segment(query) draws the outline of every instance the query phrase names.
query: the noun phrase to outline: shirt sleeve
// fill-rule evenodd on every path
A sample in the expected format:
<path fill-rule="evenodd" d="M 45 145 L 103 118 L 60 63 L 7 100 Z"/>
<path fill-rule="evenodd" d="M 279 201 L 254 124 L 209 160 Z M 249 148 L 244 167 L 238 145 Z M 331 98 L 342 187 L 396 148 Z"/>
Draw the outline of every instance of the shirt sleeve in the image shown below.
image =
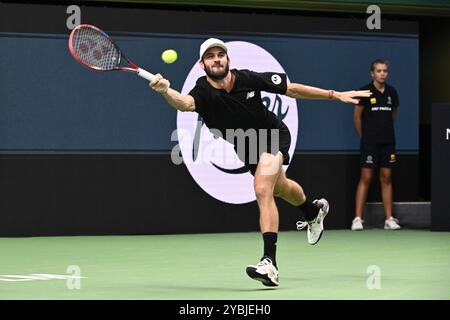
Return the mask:
<path fill-rule="evenodd" d="M 195 102 L 195 111 L 203 117 L 204 116 L 205 108 L 206 103 L 205 102 L 206 100 L 204 96 L 205 94 L 204 90 L 202 90 L 200 86 L 197 84 L 189 93 L 189 95 L 193 97 Z"/>
<path fill-rule="evenodd" d="M 254 88 L 259 91 L 264 91 L 274 93 L 282 94 L 286 94 L 287 88 L 287 76 L 283 73 L 269 72 L 257 73 L 259 72 L 247 71 Z"/>

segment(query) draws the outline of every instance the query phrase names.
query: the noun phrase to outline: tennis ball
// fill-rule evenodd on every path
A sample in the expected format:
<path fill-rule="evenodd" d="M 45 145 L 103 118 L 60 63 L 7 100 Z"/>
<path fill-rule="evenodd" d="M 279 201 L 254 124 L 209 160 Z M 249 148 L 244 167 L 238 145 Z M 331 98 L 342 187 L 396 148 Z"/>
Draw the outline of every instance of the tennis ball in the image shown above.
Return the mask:
<path fill-rule="evenodd" d="M 170 64 L 176 61 L 177 59 L 177 53 L 175 50 L 169 49 L 170 50 L 165 50 L 162 54 L 162 59 L 165 63 Z"/>

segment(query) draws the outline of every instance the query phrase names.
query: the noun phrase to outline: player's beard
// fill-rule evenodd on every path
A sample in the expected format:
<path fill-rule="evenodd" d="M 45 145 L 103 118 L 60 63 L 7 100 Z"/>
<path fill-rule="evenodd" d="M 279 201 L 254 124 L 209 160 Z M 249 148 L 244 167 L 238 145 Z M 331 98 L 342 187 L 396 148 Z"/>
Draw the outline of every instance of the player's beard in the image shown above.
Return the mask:
<path fill-rule="evenodd" d="M 205 72 L 211 79 L 215 81 L 219 81 L 225 78 L 227 75 L 229 71 L 229 66 L 228 62 L 227 62 L 222 72 L 213 72 L 212 70 L 212 66 L 211 68 L 205 65 Z"/>

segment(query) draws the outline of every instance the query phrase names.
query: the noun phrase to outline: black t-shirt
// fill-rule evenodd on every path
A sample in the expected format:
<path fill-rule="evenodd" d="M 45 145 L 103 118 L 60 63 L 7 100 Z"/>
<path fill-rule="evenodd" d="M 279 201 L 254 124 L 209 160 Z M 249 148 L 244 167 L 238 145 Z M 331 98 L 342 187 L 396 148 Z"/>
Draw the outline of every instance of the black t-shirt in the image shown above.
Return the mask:
<path fill-rule="evenodd" d="M 286 74 L 270 72 L 266 73 L 259 73 L 248 70 L 240 70 L 234 69 L 230 71 L 235 75 L 235 80 L 234 85 L 230 93 L 223 89 L 216 89 L 207 81 L 206 76 L 201 77 L 197 80 L 196 85 L 189 93 L 195 100 L 196 111 L 203 119 L 205 123 L 210 130 L 217 129 L 221 132 L 223 137 L 225 137 L 226 129 L 243 129 L 244 131 L 250 129 L 269 129 L 278 128 L 284 126 L 283 122 L 263 104 L 261 97 L 261 91 L 281 94 L 285 94 L 287 90 L 287 79 Z"/>
<path fill-rule="evenodd" d="M 364 98 L 360 98 L 360 105 L 364 106 L 362 117 L 362 136 L 361 138 L 363 143 L 378 144 L 395 144 L 395 140 L 394 123 L 392 115 L 393 109 L 399 107 L 399 100 L 397 92 L 394 87 L 386 84 L 384 92 L 382 93 L 371 83 L 360 88 L 360 90 L 369 90 L 373 93 L 370 97 Z"/>

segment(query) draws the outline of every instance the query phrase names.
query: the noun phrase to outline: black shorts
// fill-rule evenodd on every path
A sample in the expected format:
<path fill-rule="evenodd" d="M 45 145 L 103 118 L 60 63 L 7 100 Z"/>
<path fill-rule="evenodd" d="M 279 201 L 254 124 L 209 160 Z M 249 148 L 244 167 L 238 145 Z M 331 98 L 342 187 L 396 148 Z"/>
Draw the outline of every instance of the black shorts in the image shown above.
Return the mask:
<path fill-rule="evenodd" d="M 275 155 L 279 152 L 281 152 L 283 159 L 283 165 L 286 165 L 290 163 L 289 149 L 291 142 L 291 136 L 289 130 L 285 124 L 281 123 L 277 129 L 278 134 L 271 135 L 271 129 L 268 129 L 268 132 L 265 136 L 258 134 L 256 143 L 252 143 L 250 138 L 245 138 L 245 148 L 239 152 L 236 142 L 234 145 L 235 150 L 240 160 L 243 162 L 253 176 L 255 174 L 258 162 L 262 153 L 266 152 Z M 278 138 L 278 145 L 272 140 Z"/>
<path fill-rule="evenodd" d="M 360 163 L 361 167 L 366 168 L 375 168 L 379 167 L 384 168 L 391 168 L 396 164 L 395 144 L 375 144 L 365 143 L 361 142 L 360 147 Z"/>

